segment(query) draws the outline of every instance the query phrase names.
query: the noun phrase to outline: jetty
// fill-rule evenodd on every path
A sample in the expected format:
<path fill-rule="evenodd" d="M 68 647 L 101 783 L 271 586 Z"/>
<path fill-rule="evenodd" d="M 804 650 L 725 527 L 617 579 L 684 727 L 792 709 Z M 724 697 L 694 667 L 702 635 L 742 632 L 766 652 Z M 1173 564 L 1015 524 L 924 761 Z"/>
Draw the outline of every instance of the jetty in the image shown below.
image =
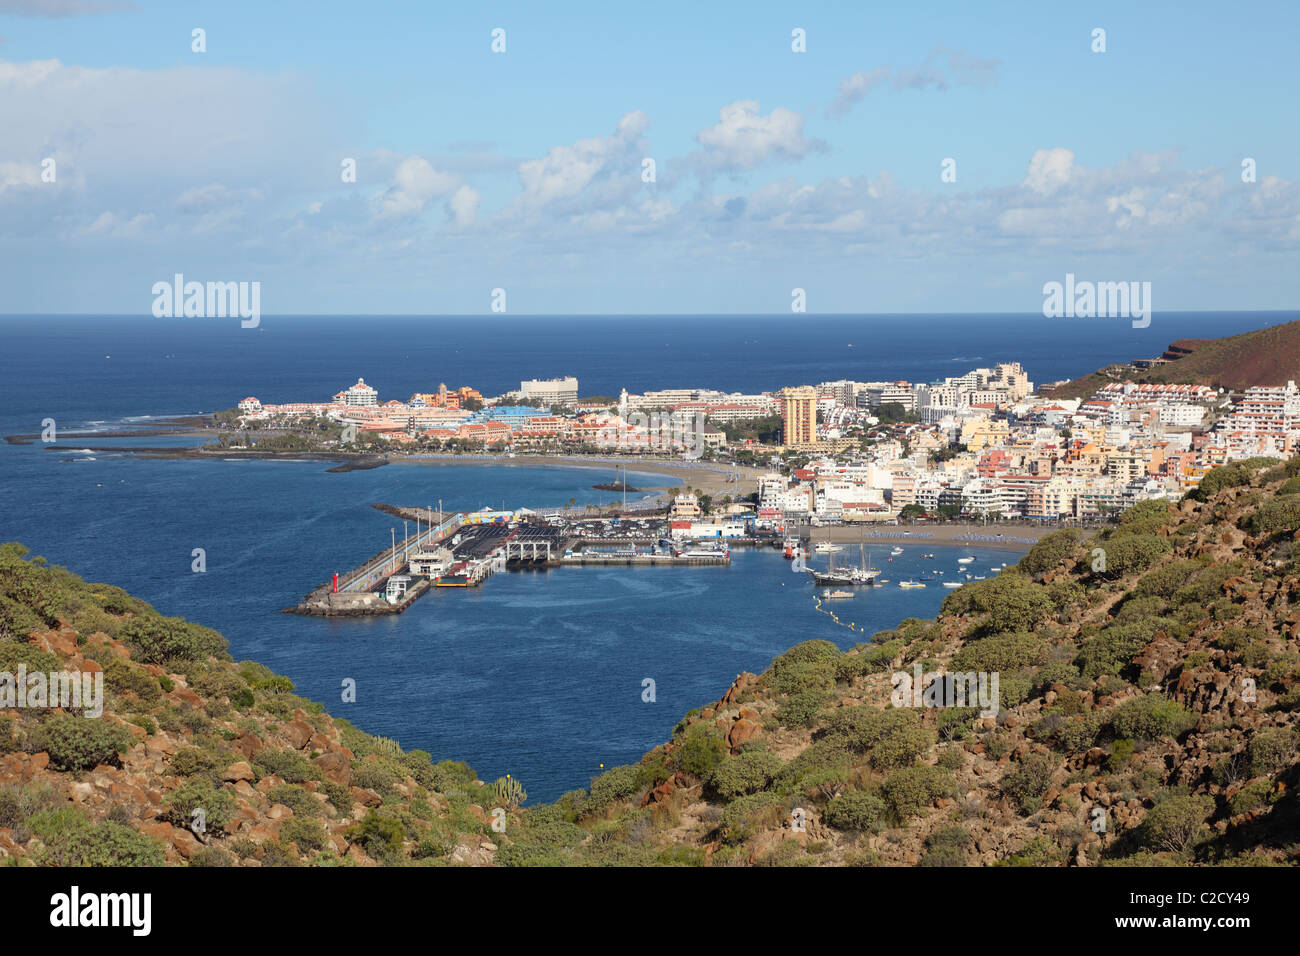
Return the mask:
<path fill-rule="evenodd" d="M 482 585 L 492 574 L 506 570 L 545 569 L 580 566 L 729 566 L 731 545 L 765 545 L 755 539 L 710 541 L 705 547 L 667 539 L 669 521 L 638 518 L 603 533 L 593 527 L 590 519 L 544 516 L 526 510 L 462 512 L 446 515 L 429 509 L 374 505 L 379 510 L 416 527 L 416 532 L 395 540 L 392 546 L 318 587 L 285 613 L 327 617 L 369 616 L 402 613 L 431 588 L 472 588 Z"/>

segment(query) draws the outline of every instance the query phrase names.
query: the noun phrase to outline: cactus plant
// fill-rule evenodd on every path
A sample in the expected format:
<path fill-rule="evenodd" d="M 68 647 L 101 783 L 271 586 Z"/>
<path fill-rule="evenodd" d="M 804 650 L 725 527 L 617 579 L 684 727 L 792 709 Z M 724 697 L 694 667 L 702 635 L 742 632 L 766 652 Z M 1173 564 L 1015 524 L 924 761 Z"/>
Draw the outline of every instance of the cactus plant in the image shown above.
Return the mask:
<path fill-rule="evenodd" d="M 517 808 L 521 802 L 527 799 L 527 794 L 520 782 L 509 775 L 496 779 L 493 788 L 493 793 L 499 804 L 512 810 Z"/>

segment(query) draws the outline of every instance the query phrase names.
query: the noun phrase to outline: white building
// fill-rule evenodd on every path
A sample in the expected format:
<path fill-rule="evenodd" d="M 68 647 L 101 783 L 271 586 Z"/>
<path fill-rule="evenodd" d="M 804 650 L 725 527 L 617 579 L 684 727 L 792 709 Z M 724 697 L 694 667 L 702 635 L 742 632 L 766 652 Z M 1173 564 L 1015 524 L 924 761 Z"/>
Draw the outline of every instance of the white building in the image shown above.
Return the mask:
<path fill-rule="evenodd" d="M 365 384 L 364 379 L 360 377 L 356 384 L 334 396 L 336 401 L 348 406 L 373 407 L 378 406 L 377 390 Z"/>
<path fill-rule="evenodd" d="M 520 398 L 527 402 L 536 400 L 548 405 L 567 404 L 575 404 L 578 397 L 578 380 L 573 376 L 560 378 L 522 381 L 519 392 Z"/>

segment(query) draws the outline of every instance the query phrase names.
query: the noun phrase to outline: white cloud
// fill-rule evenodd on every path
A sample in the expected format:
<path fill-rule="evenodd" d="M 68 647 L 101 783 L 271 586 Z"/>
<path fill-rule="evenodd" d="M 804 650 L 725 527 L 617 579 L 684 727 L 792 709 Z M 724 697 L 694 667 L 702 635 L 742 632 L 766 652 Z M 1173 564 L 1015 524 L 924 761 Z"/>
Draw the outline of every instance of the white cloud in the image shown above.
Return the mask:
<path fill-rule="evenodd" d="M 582 139 L 569 146 L 551 147 L 546 156 L 522 162 L 517 170 L 523 191 L 509 211 L 511 215 L 534 213 L 552 206 L 557 213 L 587 212 L 619 206 L 629 202 L 641 186 L 641 161 L 647 154 L 648 146 L 643 136 L 650 123 L 649 117 L 640 109 L 621 117 L 612 136 Z"/>
<path fill-rule="evenodd" d="M 698 132 L 695 138 L 702 148 L 686 159 L 703 175 L 748 171 L 771 159 L 799 159 L 823 144 L 804 138 L 804 116 L 784 107 L 776 107 L 767 116 L 761 115 L 758 100 L 740 100 L 721 108 L 719 122 Z"/>
<path fill-rule="evenodd" d="M 458 227 L 464 227 L 474 223 L 481 198 L 478 192 L 467 186 L 460 186 L 450 197 L 447 202 L 449 215 L 454 225 Z"/>
<path fill-rule="evenodd" d="M 1067 149 L 1058 147 L 1050 149 L 1040 149 L 1035 152 L 1030 161 L 1028 172 L 1023 183 L 1028 189 L 1040 194 L 1050 194 L 1069 181 L 1074 167 L 1074 153 Z"/>
<path fill-rule="evenodd" d="M 109 0 L 61 0 L 0 0 L 0 14 L 35 17 L 54 18 L 64 18 L 135 10 L 134 6 L 128 2 L 109 2 Z"/>
<path fill-rule="evenodd" d="M 142 237 L 155 218 L 152 214 L 138 214 L 126 219 L 110 211 L 104 211 L 94 221 L 78 230 L 77 235 L 87 237 L 121 239 L 137 239 Z"/>
<path fill-rule="evenodd" d="M 394 219 L 410 217 L 420 214 L 432 200 L 446 196 L 461 186 L 459 177 L 438 171 L 424 157 L 410 156 L 400 161 L 393 174 L 393 185 L 372 199 L 376 219 Z"/>
<path fill-rule="evenodd" d="M 939 46 L 922 63 L 912 66 L 893 68 L 881 66 L 869 71 L 859 71 L 840 81 L 835 99 L 827 110 L 831 116 L 842 116 L 876 88 L 887 83 L 897 90 L 922 90 L 932 87 L 938 90 L 947 90 L 953 85 L 985 87 L 996 81 L 1001 61 L 976 57 Z"/>

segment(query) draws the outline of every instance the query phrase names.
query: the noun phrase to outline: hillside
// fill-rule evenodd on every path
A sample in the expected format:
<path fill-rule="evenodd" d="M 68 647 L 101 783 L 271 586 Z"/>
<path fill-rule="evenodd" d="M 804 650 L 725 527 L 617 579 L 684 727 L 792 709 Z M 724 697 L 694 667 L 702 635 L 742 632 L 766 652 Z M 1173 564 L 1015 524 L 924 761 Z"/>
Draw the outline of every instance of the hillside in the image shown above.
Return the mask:
<path fill-rule="evenodd" d="M 741 674 L 720 700 L 687 714 L 664 745 L 548 805 L 518 809 L 509 779 L 487 787 L 467 769 L 365 734 L 293 694 L 290 683 L 255 664 L 229 661 L 219 634 L 158 613 L 121 592 L 28 559 L 17 545 L 0 546 L 0 669 L 103 671 L 109 699 L 102 718 L 11 708 L 0 722 L 0 853 L 21 862 L 230 864 L 763 865 L 1272 865 L 1300 863 L 1300 543 L 1300 457 L 1285 464 L 1263 459 L 1214 470 L 1191 500 L 1142 504 L 1086 545 L 1069 529 L 1047 536 L 1012 569 L 950 593 L 937 620 L 907 620 L 844 653 L 819 633 L 777 658 L 763 675 Z M 970 707 L 891 706 L 892 675 L 920 668 L 997 675 L 996 715 Z M 195 806 L 206 809 L 206 833 L 184 829 Z M 488 825 L 501 805 L 504 833 Z"/>
<path fill-rule="evenodd" d="M 1157 384 L 1202 384 L 1234 390 L 1259 385 L 1279 385 L 1291 380 L 1300 380 L 1300 321 L 1293 322 L 1219 339 L 1182 339 L 1171 344 L 1162 357 L 1172 360 L 1167 364 L 1140 371 L 1128 365 L 1113 365 L 1067 383 L 1052 391 L 1054 398 L 1088 398 L 1106 383 L 1121 381 Z"/>

